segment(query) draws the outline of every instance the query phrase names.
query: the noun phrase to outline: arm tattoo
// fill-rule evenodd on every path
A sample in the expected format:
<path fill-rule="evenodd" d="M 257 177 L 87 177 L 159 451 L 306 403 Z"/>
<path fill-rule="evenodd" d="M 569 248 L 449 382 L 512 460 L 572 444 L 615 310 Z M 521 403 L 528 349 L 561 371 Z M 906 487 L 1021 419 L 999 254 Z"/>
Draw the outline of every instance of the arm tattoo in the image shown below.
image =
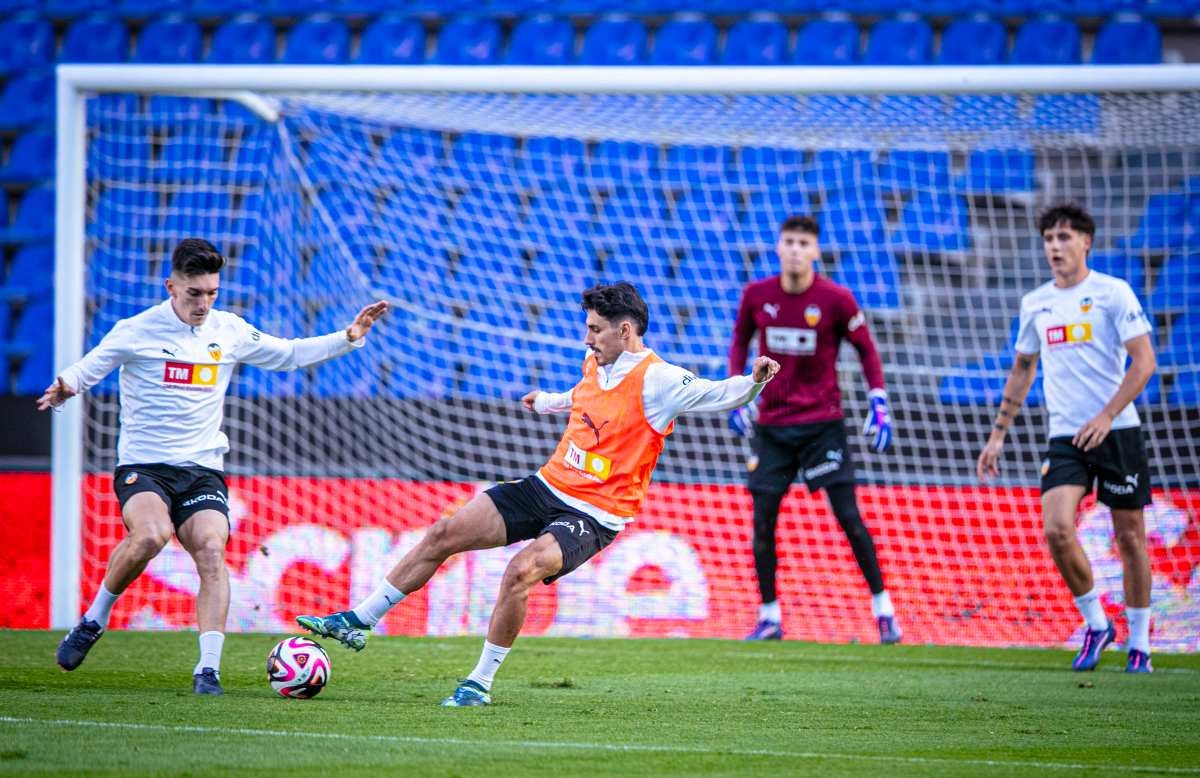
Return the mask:
<path fill-rule="evenodd" d="M 1014 369 L 1018 369 L 1026 373 L 1032 366 L 1032 358 L 1025 356 L 1019 356 L 1014 363 Z"/>

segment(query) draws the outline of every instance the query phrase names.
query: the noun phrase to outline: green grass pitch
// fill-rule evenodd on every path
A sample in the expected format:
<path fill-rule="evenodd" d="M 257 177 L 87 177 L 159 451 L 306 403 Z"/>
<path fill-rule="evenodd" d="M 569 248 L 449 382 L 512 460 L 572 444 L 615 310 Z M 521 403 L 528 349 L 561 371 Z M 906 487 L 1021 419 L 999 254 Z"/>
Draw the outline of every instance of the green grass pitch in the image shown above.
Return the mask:
<path fill-rule="evenodd" d="M 823 775 L 1200 775 L 1200 656 L 1156 655 L 1153 676 L 1125 676 L 1123 653 L 1109 652 L 1096 673 L 1073 674 L 1066 651 L 712 641 L 521 639 L 498 676 L 490 709 L 442 709 L 437 704 L 476 661 L 480 639 L 374 638 L 360 655 L 325 641 L 334 666 L 329 687 L 313 701 L 285 700 L 274 695 L 265 680 L 265 656 L 279 636 L 229 635 L 223 665 L 224 697 L 199 699 L 189 691 L 197 647 L 194 633 L 116 633 L 105 635 L 79 670 L 64 674 L 53 663 L 59 632 L 0 632 L 0 774 L 179 775 L 275 774 L 496 776 Z"/>

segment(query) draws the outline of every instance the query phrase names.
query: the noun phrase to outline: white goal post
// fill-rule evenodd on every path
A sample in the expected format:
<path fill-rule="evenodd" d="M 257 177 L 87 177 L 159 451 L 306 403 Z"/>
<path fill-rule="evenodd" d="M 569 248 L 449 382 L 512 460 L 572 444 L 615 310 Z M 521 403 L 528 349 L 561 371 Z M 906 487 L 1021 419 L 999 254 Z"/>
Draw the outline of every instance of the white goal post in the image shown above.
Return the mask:
<path fill-rule="evenodd" d="M 77 360 L 84 352 L 86 322 L 87 97 L 110 92 L 218 98 L 237 102 L 269 122 L 279 118 L 275 94 L 337 91 L 346 93 L 627 94 L 807 95 L 828 94 L 879 95 L 923 94 L 964 95 L 1050 93 L 1148 93 L 1200 91 L 1200 65 L 940 67 L 547 67 L 372 66 L 68 65 L 57 66 L 57 109 L 54 363 L 57 370 Z M 84 458 L 84 405 L 79 401 L 68 403 L 52 417 L 52 532 L 51 623 L 54 628 L 72 627 L 80 613 Z"/>

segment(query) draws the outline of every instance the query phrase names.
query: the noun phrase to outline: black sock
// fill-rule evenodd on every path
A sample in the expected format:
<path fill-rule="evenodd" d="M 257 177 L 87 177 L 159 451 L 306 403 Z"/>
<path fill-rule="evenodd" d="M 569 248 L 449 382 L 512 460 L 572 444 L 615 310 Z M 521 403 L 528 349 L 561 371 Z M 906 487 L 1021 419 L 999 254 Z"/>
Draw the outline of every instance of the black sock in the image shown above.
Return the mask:
<path fill-rule="evenodd" d="M 861 571 L 873 595 L 884 591 L 884 585 L 876 554 L 875 546 L 870 534 L 861 517 L 857 504 L 854 485 L 850 483 L 830 485 L 825 490 L 830 505 L 850 544 Z"/>
<path fill-rule="evenodd" d="M 784 494 L 779 494 L 753 492 L 753 551 L 760 594 L 764 604 L 777 600 L 776 585 L 777 553 L 776 548 L 776 528 L 779 510 Z"/>

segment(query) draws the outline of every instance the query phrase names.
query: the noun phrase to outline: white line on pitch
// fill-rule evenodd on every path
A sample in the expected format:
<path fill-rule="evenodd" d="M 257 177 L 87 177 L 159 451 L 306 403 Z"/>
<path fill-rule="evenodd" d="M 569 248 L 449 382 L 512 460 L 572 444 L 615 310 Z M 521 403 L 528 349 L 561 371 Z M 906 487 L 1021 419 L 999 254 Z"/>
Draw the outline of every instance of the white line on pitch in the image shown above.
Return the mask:
<path fill-rule="evenodd" d="M 797 653 L 779 654 L 772 652 L 761 653 L 751 652 L 726 652 L 724 656 L 742 659 L 768 659 L 772 660 L 787 659 L 825 661 L 836 663 L 840 662 L 885 663 L 889 665 L 906 664 L 931 666 L 992 668 L 1026 670 L 1041 670 L 1054 669 L 1042 664 L 1004 662 L 989 660 L 948 659 L 915 657 L 898 655 L 888 658 L 883 653 L 867 656 L 843 654 Z M 1154 674 L 1194 674 L 1200 671 L 1190 668 L 1155 668 Z M 1114 657 L 1121 652 L 1113 651 Z M 1119 669 L 1115 667 L 1105 669 Z"/>
<path fill-rule="evenodd" d="M 372 735 L 196 726 L 33 718 L 0 716 L 0 723 L 131 730 L 170 733 L 191 733 L 273 738 L 300 736 L 307 739 L 318 739 L 416 745 L 447 745 L 492 748 L 502 747 L 519 749 L 575 750 L 626 753 L 672 753 L 711 756 L 770 757 L 815 760 L 821 759 L 927 765 L 969 765 L 981 767 L 1056 769 L 1067 770 L 1096 770 L 1138 773 L 1160 773 L 1200 775 L 1200 768 L 1185 768 L 1106 764 L 1092 765 L 1079 763 L 893 756 L 822 752 L 789 751 L 762 749 L 734 749 L 646 744 L 626 744 L 540 741 L 472 740 L 460 738 L 431 738 L 412 736 Z"/>

